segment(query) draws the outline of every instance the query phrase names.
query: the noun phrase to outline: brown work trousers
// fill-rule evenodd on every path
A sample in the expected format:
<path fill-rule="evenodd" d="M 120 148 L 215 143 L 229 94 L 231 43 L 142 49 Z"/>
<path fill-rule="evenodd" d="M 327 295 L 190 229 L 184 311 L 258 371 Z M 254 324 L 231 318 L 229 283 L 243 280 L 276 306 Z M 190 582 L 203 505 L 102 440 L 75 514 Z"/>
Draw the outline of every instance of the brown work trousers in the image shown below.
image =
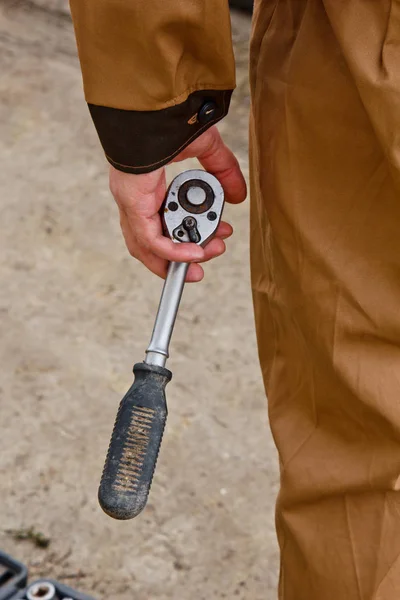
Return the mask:
<path fill-rule="evenodd" d="M 252 281 L 260 359 L 268 398 L 271 427 L 279 453 L 281 482 L 276 521 L 281 553 L 280 600 L 400 600 L 400 0 L 259 0 L 255 8 L 251 60 L 252 115 L 251 119 L 252 213 L 251 225 Z"/>

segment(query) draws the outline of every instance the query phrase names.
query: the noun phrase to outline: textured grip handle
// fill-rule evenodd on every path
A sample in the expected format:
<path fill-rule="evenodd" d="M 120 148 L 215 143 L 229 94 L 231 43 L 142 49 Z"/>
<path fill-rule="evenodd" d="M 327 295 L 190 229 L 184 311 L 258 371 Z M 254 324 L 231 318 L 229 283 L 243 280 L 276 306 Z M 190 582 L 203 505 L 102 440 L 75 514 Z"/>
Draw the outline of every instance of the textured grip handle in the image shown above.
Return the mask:
<path fill-rule="evenodd" d="M 134 366 L 135 381 L 120 403 L 99 488 L 99 501 L 102 508 L 109 516 L 121 520 L 133 518 L 141 512 L 147 501 L 167 417 L 167 410 L 165 388 L 172 376 L 171 372 L 163 367 L 139 363 Z"/>

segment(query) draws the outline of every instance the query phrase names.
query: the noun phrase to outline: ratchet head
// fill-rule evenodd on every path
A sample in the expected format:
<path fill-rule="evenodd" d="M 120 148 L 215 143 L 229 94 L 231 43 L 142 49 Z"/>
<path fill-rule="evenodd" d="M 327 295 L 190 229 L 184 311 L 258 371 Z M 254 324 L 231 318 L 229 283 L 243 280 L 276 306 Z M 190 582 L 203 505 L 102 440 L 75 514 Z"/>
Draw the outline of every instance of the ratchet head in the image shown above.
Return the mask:
<path fill-rule="evenodd" d="M 215 233 L 220 222 L 224 203 L 224 191 L 217 178 L 204 170 L 188 170 L 177 176 L 172 182 L 168 190 L 167 196 L 163 206 L 163 222 L 165 234 L 176 242 L 192 242 L 204 247 Z"/>

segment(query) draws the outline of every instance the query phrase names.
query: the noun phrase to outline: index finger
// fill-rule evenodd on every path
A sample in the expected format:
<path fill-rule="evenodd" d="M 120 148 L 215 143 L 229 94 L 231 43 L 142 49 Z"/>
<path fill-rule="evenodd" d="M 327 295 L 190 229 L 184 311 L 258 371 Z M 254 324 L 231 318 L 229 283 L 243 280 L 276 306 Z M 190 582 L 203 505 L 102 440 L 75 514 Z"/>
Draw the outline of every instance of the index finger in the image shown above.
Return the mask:
<path fill-rule="evenodd" d="M 198 159 L 206 171 L 208 171 L 217 177 L 224 189 L 227 201 L 231 203 L 239 203 L 245 200 L 247 192 L 247 187 L 237 159 L 231 150 L 224 143 L 216 127 L 210 130 L 211 136 L 210 146 L 198 155 Z"/>
<path fill-rule="evenodd" d="M 178 242 L 174 242 L 170 239 L 162 235 L 158 235 L 150 241 L 149 248 L 152 252 L 161 258 L 171 261 L 182 262 L 193 262 L 202 261 L 204 258 L 204 249 L 194 243 Z"/>
<path fill-rule="evenodd" d="M 226 200 L 231 203 L 239 203 L 245 200 L 247 192 L 246 183 L 238 162 L 232 151 L 225 145 L 217 128 L 214 126 L 208 130 L 198 138 L 179 155 L 178 160 L 191 157 L 196 157 L 204 168 L 207 171 L 214 175 L 220 182 L 224 189 Z"/>

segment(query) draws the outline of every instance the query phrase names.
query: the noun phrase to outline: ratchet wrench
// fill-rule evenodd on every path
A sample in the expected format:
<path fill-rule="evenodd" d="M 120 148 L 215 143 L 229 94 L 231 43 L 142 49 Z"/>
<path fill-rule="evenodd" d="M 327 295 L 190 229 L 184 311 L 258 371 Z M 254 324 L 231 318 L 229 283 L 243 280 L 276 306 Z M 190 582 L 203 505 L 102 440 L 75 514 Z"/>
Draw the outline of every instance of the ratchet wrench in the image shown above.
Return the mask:
<path fill-rule="evenodd" d="M 120 403 L 99 488 L 99 501 L 102 508 L 109 516 L 121 520 L 133 518 L 141 512 L 146 504 L 164 431 L 167 415 L 165 388 L 173 375 L 165 366 L 169 353 L 169 346 L 183 290 L 189 263 L 170 262 L 164 285 L 150 343 L 146 351 L 144 362 L 135 364 L 133 368 L 135 381 Z M 224 194 L 222 186 L 214 176 L 202 170 L 190 170 L 178 175 L 170 185 L 162 209 L 164 233 L 177 243 L 190 242 L 203 246 L 214 236 L 221 219 L 224 203 Z"/>

